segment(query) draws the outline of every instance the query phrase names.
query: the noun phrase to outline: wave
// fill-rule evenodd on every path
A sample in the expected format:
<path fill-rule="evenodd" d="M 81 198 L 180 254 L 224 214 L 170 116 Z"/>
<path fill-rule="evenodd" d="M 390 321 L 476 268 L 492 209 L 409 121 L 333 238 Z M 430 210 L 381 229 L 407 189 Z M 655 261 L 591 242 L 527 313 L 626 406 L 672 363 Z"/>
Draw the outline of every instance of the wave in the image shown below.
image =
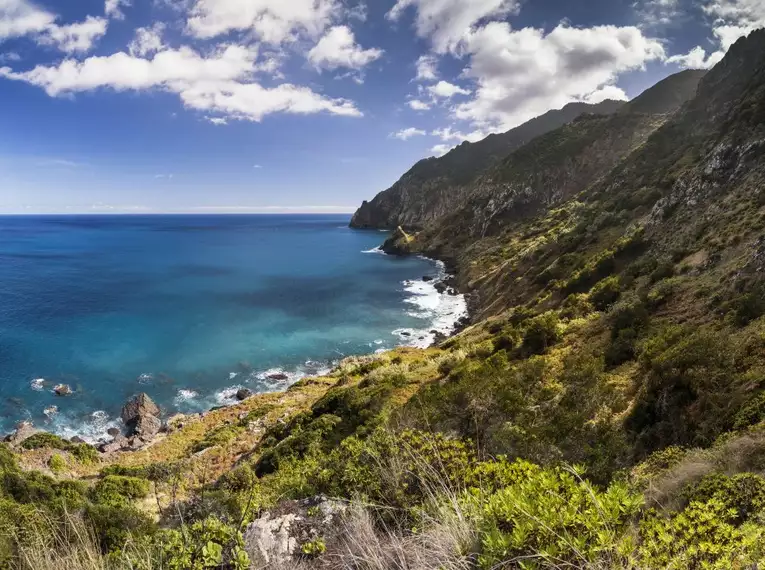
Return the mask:
<path fill-rule="evenodd" d="M 368 250 L 364 250 L 360 253 L 369 254 L 375 254 L 388 255 L 381 249 L 380 245 L 376 247 Z"/>
<path fill-rule="evenodd" d="M 85 418 L 79 417 L 75 418 L 67 415 L 57 415 L 51 418 L 49 431 L 63 438 L 68 439 L 78 436 L 87 442 L 93 444 L 108 440 L 107 430 L 113 427 L 122 428 L 121 420 L 111 418 L 108 413 L 102 410 L 98 410 L 91 413 Z"/>

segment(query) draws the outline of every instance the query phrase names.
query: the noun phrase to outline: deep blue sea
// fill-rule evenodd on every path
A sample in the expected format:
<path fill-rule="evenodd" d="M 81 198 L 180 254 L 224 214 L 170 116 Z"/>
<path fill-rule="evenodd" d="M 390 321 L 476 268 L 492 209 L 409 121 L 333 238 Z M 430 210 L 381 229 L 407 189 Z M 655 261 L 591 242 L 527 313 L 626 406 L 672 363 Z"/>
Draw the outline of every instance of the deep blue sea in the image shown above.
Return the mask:
<path fill-rule="evenodd" d="M 168 413 L 196 411 L 231 403 L 239 385 L 258 391 L 280 390 L 303 375 L 321 372 L 345 356 L 372 352 L 402 344 L 428 344 L 430 329 L 448 330 L 465 309 L 462 299 L 438 294 L 421 276 L 442 271 L 436 263 L 422 258 L 397 259 L 374 251 L 386 236 L 382 232 L 349 230 L 347 215 L 259 215 L 255 216 L 122 216 L 0 217 L 0 431 L 10 431 L 19 420 L 30 419 L 38 426 L 67 436 L 78 434 L 97 440 L 114 423 L 125 400 L 141 390 L 150 394 Z M 66 398 L 51 392 L 56 383 L 68 383 L 76 392 Z M 289 380 L 268 378 L 286 372 Z"/>

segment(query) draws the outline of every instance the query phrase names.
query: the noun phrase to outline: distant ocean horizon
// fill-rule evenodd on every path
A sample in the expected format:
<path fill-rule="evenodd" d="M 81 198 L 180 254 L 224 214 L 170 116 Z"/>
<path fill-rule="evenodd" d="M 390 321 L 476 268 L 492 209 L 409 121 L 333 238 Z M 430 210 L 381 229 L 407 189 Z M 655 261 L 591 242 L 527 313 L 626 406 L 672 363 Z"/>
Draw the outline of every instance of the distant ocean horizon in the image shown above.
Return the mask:
<path fill-rule="evenodd" d="M 421 277 L 441 275 L 443 265 L 420 257 L 396 258 L 381 254 L 377 248 L 386 234 L 348 229 L 350 214 L 121 214 L 0 215 L 0 431 L 9 432 L 22 419 L 66 437 L 78 435 L 94 441 L 104 437 L 107 428 L 118 424 L 119 411 L 128 397 L 145 390 L 168 413 L 188 413 L 234 403 L 236 391 L 243 386 L 255 392 L 282 390 L 301 377 L 325 372 L 343 357 L 390 349 L 398 345 L 427 346 L 437 331 L 448 333 L 466 311 L 463 297 L 440 294 Z M 56 396 L 51 388 L 62 382 L 74 388 L 73 396 Z"/>

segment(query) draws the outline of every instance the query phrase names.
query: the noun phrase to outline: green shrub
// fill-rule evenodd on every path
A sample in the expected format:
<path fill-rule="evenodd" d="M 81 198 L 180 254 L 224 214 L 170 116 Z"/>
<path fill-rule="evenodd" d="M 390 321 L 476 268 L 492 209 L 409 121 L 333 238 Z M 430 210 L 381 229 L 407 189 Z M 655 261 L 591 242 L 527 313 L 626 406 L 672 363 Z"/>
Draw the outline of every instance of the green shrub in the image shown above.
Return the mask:
<path fill-rule="evenodd" d="M 667 516 L 653 512 L 640 522 L 640 544 L 637 555 L 641 567 L 677 569 L 694 568 L 724 569 L 749 567 L 758 560 L 762 552 L 762 543 L 765 527 L 750 522 L 742 524 L 737 523 L 737 513 L 717 497 L 704 502 L 695 501 L 678 514 Z"/>
<path fill-rule="evenodd" d="M 720 473 L 714 473 L 706 476 L 697 483 L 683 490 L 681 495 L 688 505 L 693 502 L 705 503 L 710 500 L 715 499 L 720 501 L 729 509 L 737 514 L 736 520 L 740 523 L 745 522 L 757 514 L 762 513 L 765 508 L 765 479 L 757 475 L 749 473 L 742 473 L 731 477 Z"/>
<path fill-rule="evenodd" d="M 651 283 L 656 283 L 662 280 L 667 279 L 673 277 L 675 273 L 674 268 L 674 264 L 669 261 L 663 261 L 658 264 L 656 268 L 652 271 L 650 275 L 650 279 Z"/>
<path fill-rule="evenodd" d="M 733 425 L 733 429 L 744 429 L 750 426 L 757 424 L 765 419 L 765 390 L 757 394 L 745 403 L 735 416 Z"/>
<path fill-rule="evenodd" d="M 50 458 L 48 462 L 48 465 L 52 472 L 57 473 L 64 471 L 67 467 L 66 460 L 59 454 L 54 453 Z"/>
<path fill-rule="evenodd" d="M 195 443 L 191 449 L 192 453 L 197 453 L 211 447 L 219 446 L 224 447 L 231 443 L 241 433 L 243 429 L 241 425 L 223 425 L 207 433 L 203 439 Z"/>
<path fill-rule="evenodd" d="M 597 310 L 604 311 L 614 303 L 616 302 L 620 295 L 621 291 L 621 286 L 619 276 L 611 276 L 601 281 L 593 287 L 590 293 L 590 299 Z"/>
<path fill-rule="evenodd" d="M 591 313 L 594 309 L 588 295 L 583 293 L 570 294 L 564 301 L 561 306 L 560 316 L 564 319 L 572 319 L 584 317 Z"/>
<path fill-rule="evenodd" d="M 67 450 L 71 445 L 69 442 L 58 436 L 47 432 L 38 432 L 25 440 L 21 443 L 21 447 L 28 450 L 43 448 L 63 450 Z"/>
<path fill-rule="evenodd" d="M 525 327 L 521 349 L 526 355 L 542 354 L 559 340 L 561 335 L 559 328 L 560 324 L 558 315 L 551 311 L 535 317 L 527 322 Z"/>
<path fill-rule="evenodd" d="M 244 543 L 241 533 L 234 527 L 225 524 L 214 518 L 209 518 L 203 521 L 199 521 L 183 529 L 183 532 L 176 530 L 163 530 L 154 539 L 161 553 L 162 567 L 168 570 L 203 570 L 208 569 L 249 570 L 250 566 L 249 558 L 244 548 Z"/>
<path fill-rule="evenodd" d="M 149 481 L 135 477 L 115 475 L 107 475 L 96 484 L 92 492 L 92 497 L 94 502 L 106 505 L 117 506 L 129 505 L 133 500 L 145 498 L 150 492 Z"/>
<path fill-rule="evenodd" d="M 606 557 L 617 558 L 624 555 L 620 550 L 620 537 L 633 515 L 637 513 L 642 503 L 642 497 L 629 491 L 624 483 L 614 483 L 602 492 L 592 487 L 573 473 L 559 469 L 540 469 L 535 473 L 489 496 L 481 508 L 483 522 L 482 528 L 480 565 L 484 568 L 496 568 L 518 560 L 528 560 L 532 567 L 580 567 Z"/>
<path fill-rule="evenodd" d="M 80 444 L 70 444 L 68 450 L 78 462 L 83 465 L 88 465 L 96 463 L 100 460 L 100 455 L 96 448 L 86 443 Z"/>

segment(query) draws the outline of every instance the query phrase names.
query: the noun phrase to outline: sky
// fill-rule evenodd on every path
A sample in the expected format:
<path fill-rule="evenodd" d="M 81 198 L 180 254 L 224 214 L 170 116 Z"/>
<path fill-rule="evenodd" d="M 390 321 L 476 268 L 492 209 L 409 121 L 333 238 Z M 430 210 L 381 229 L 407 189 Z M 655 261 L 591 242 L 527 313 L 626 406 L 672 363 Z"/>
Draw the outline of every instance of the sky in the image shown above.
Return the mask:
<path fill-rule="evenodd" d="M 441 155 L 463 140 L 476 141 L 574 101 L 597 102 L 607 99 L 630 99 L 668 75 L 686 68 L 710 68 L 738 38 L 765 24 L 765 0 L 0 0 L 0 213 L 115 213 L 348 212 L 393 183 L 420 158 Z"/>

